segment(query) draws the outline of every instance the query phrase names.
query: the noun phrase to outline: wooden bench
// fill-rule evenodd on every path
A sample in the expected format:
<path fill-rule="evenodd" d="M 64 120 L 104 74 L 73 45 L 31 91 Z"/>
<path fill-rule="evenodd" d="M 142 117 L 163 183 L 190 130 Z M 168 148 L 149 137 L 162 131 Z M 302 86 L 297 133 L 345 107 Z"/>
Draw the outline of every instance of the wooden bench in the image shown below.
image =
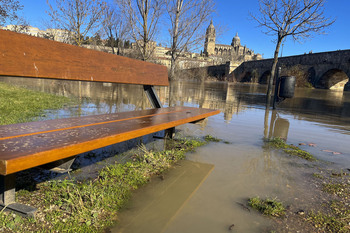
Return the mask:
<path fill-rule="evenodd" d="M 154 108 L 147 110 L 62 119 L 42 121 L 0 126 L 0 206 L 26 216 L 33 216 L 36 210 L 32 207 L 20 204 L 15 202 L 15 174 L 20 171 L 47 164 L 55 164 L 57 171 L 68 171 L 76 155 L 89 151 L 156 132 L 166 130 L 168 137 L 173 134 L 175 126 L 200 120 L 219 113 L 217 110 L 183 107 L 175 107 L 163 108 L 153 87 L 154 85 L 165 86 L 169 85 L 166 67 L 159 65 L 78 47 L 66 44 L 29 36 L 8 31 L 0 30 L 0 76 L 6 76 L 85 81 L 119 83 L 143 85 L 147 96 Z"/>

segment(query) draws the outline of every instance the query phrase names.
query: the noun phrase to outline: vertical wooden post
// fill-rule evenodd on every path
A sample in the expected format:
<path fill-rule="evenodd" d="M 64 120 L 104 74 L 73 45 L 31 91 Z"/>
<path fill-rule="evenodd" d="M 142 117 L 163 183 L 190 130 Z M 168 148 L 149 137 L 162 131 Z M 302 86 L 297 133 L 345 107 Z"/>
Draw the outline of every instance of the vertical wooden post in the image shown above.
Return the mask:
<path fill-rule="evenodd" d="M 278 98 L 279 86 L 280 79 L 281 67 L 278 67 L 277 72 L 275 84 L 275 89 L 273 103 L 273 109 L 276 109 L 276 102 L 278 102 Z"/>

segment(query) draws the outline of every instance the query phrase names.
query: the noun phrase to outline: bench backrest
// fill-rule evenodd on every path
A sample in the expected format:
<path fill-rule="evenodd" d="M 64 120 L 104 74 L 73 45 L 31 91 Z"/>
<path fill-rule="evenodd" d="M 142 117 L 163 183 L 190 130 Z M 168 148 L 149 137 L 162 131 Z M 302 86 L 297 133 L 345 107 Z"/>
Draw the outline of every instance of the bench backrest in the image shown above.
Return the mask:
<path fill-rule="evenodd" d="M 91 81 L 119 83 L 149 85 L 154 85 L 165 86 L 169 85 L 168 78 L 167 68 L 164 66 L 120 56 L 83 48 L 58 42 L 17 33 L 0 29 L 0 76 L 8 76 L 29 77 L 70 80 Z"/>

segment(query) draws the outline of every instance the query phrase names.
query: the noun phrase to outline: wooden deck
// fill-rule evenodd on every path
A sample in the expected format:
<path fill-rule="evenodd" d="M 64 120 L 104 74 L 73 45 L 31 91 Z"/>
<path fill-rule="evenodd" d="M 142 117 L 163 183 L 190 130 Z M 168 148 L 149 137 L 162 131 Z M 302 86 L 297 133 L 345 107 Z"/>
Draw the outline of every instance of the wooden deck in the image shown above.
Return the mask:
<path fill-rule="evenodd" d="M 52 120 L 0 126 L 0 175 L 6 175 L 73 156 L 85 152 L 156 132 L 194 121 L 200 120 L 219 113 L 221 111 L 207 109 L 184 107 L 172 107 L 120 113 L 91 116 Z"/>

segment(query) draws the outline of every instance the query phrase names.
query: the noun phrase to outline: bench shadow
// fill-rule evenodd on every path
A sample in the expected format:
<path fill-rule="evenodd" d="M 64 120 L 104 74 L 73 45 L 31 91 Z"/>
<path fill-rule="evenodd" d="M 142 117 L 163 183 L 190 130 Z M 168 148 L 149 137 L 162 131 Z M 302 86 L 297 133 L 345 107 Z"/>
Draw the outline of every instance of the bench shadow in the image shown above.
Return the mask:
<path fill-rule="evenodd" d="M 16 191 L 22 190 L 33 191 L 37 190 L 37 184 L 51 180 L 76 179 L 74 180 L 82 181 L 92 179 L 98 177 L 99 171 L 110 164 L 117 162 L 121 163 L 128 160 L 131 154 L 125 155 L 126 152 L 141 145 L 146 145 L 147 148 L 153 150 L 165 150 L 165 140 L 160 138 L 164 137 L 164 131 L 160 131 L 155 133 L 118 143 L 105 147 L 77 155 L 71 167 L 71 171 L 67 173 L 59 173 L 48 170 L 42 167 L 37 167 L 18 172 L 16 175 Z M 44 167 L 50 167 L 49 165 Z"/>

